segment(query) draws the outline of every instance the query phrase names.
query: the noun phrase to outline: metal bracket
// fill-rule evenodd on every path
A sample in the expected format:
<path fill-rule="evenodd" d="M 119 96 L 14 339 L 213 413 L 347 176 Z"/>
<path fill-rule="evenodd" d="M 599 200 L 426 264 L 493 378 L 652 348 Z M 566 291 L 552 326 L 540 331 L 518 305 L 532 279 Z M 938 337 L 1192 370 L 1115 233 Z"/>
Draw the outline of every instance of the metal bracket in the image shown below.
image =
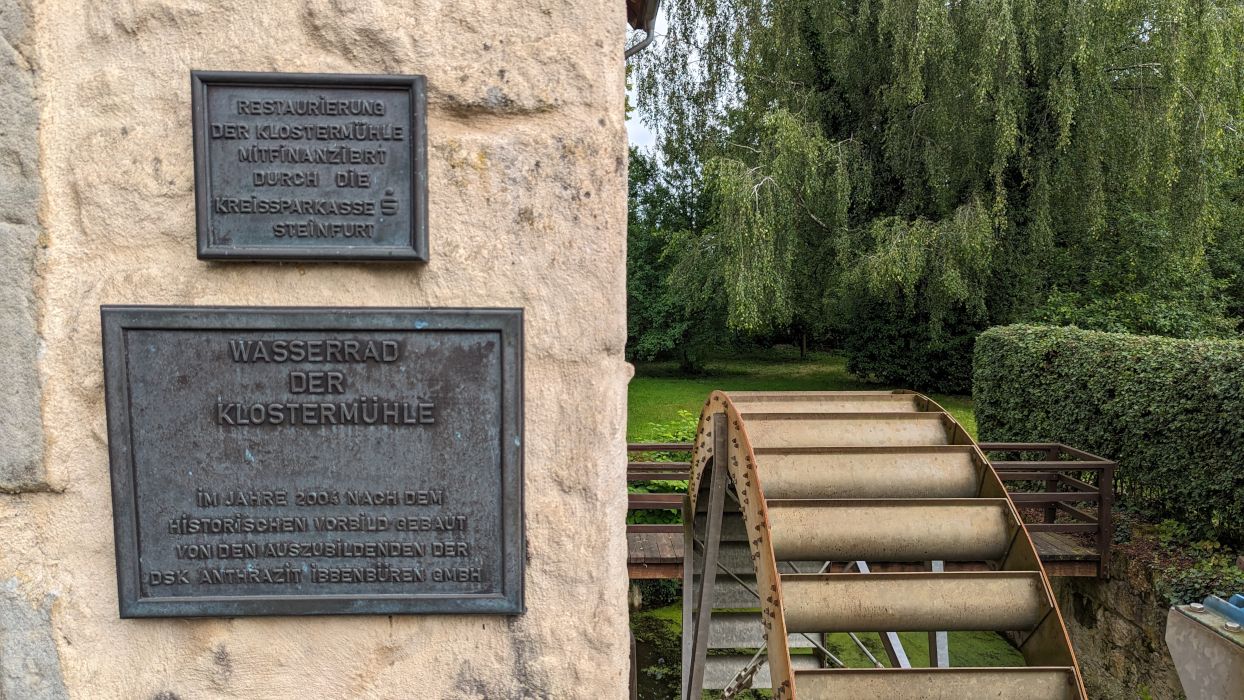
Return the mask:
<path fill-rule="evenodd" d="M 702 695 L 704 670 L 706 663 L 708 640 L 715 587 L 710 576 L 714 578 L 717 567 L 728 467 L 727 417 L 725 413 L 715 413 L 713 417 L 713 454 L 708 465 L 710 484 L 708 510 L 706 514 L 706 534 L 702 569 L 700 573 L 700 583 L 692 628 L 690 658 L 685 660 L 686 674 L 686 700 L 699 700 Z M 694 523 L 694 512 L 685 520 Z M 694 524 L 688 524 L 688 532 Z"/>

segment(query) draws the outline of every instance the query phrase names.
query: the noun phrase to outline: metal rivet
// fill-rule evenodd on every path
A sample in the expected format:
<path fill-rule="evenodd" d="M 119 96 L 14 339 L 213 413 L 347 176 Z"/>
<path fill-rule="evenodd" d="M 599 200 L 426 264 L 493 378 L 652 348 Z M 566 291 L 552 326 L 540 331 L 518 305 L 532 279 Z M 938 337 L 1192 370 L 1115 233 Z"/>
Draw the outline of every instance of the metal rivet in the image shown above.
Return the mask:
<path fill-rule="evenodd" d="M 1199 603 L 1192 603 L 1188 606 L 1191 612 L 1199 614 L 1205 612 L 1205 608 L 1203 604 Z"/>
<path fill-rule="evenodd" d="M 1236 633 L 1241 631 L 1241 626 L 1239 623 L 1231 622 L 1226 622 L 1223 627 L 1229 632 Z"/>

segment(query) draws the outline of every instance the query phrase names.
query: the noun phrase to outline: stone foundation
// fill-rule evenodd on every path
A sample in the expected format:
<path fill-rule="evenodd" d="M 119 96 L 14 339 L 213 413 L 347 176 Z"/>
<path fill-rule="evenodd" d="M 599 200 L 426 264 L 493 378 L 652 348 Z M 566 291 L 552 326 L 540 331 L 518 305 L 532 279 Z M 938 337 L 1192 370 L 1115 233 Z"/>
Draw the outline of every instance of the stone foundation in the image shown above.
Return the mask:
<path fill-rule="evenodd" d="M 1184 697 L 1175 667 L 1165 644 L 1166 617 L 1169 607 L 1159 599 L 1154 589 L 1153 572 L 1143 562 L 1135 560 L 1124 551 L 1116 550 L 1112 557 L 1109 581 L 1090 578 L 1052 578 L 1053 588 L 1079 661 L 1089 696 L 1095 700 L 1176 699 Z"/>

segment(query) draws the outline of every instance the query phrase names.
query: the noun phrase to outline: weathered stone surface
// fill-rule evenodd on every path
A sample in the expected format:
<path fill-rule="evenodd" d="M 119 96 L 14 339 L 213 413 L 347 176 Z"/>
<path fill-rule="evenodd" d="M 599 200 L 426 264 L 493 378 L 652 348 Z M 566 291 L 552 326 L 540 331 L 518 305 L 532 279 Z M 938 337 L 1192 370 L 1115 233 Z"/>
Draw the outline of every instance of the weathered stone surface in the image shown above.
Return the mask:
<path fill-rule="evenodd" d="M 15 224 L 36 224 L 39 192 L 37 127 L 38 115 L 35 99 L 32 64 L 28 55 L 29 17 L 25 0 L 0 0 L 0 222 Z"/>
<path fill-rule="evenodd" d="M 57 650 L 53 639 L 50 614 L 51 606 L 50 596 L 40 605 L 33 605 L 19 593 L 16 579 L 0 583 L 0 700 L 59 700 L 68 697 L 61 675 Z"/>
<path fill-rule="evenodd" d="M 616 14 L 608 3 L 560 2 L 552 0 L 508 4 L 501 13 L 494 0 L 459 0 L 451 4 L 427 0 L 412 4 L 404 0 L 365 0 L 346 3 L 339 0 L 310 0 L 301 13 L 309 40 L 318 48 L 356 67 L 368 65 L 382 72 L 396 72 L 401 66 L 418 65 L 429 76 L 430 102 L 463 117 L 479 115 L 517 115 L 549 112 L 568 106 L 589 106 L 611 99 L 609 81 L 598 80 L 600 59 L 620 62 L 621 44 L 614 43 L 617 34 L 605 18 Z"/>
<path fill-rule="evenodd" d="M 1077 655 L 1090 697 L 1103 700 L 1130 700 L 1137 697 L 1148 697 L 1157 700 L 1172 700 L 1184 697 L 1177 673 L 1164 640 L 1168 608 L 1160 601 L 1154 589 L 1151 570 L 1143 562 L 1130 559 L 1124 551 L 1116 550 L 1112 557 L 1109 580 L 1085 578 L 1053 578 L 1051 582 Z"/>
<path fill-rule="evenodd" d="M 5 390 L 0 392 L 0 491 L 14 491 L 44 488 L 42 461 L 41 396 L 37 364 L 38 335 L 35 293 L 35 264 L 39 238 L 38 219 L 39 190 L 37 125 L 38 121 L 32 67 L 26 55 L 29 19 L 24 0 L 0 0 L 0 357 L 6 358 Z"/>
<path fill-rule="evenodd" d="M 36 63 L 44 249 L 37 262 L 47 478 L 64 491 L 0 498 L 0 578 L 19 577 L 28 591 L 59 591 L 50 620 L 67 690 L 74 698 L 622 698 L 627 682 L 624 461 L 625 389 L 630 369 L 623 361 L 626 146 L 623 119 L 624 2 L 569 0 L 511 3 L 429 0 L 242 0 L 225 4 L 200 0 L 45 0 L 35 5 L 29 54 Z M 527 546 L 526 614 L 516 618 L 485 616 L 274 618 L 121 621 L 117 613 L 98 311 L 100 303 L 525 307 L 526 317 L 525 489 Z M 189 74 L 190 69 L 427 74 L 429 82 L 430 262 L 425 266 L 221 264 L 195 258 Z"/>

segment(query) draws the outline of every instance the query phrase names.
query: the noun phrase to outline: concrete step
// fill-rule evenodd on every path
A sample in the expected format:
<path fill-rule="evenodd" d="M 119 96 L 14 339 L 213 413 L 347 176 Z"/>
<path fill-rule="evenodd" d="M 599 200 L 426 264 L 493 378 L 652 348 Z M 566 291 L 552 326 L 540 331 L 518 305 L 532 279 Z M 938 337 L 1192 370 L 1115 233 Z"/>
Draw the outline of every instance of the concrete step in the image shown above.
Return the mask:
<path fill-rule="evenodd" d="M 731 654 L 732 655 L 709 656 L 706 661 L 703 687 L 707 690 L 722 690 L 748 662 L 752 656 Z M 814 670 L 822 668 L 821 663 L 815 655 L 805 654 L 796 654 L 791 656 L 792 667 L 799 670 Z M 769 688 L 773 685 L 767 662 L 762 664 L 753 678 L 752 688 Z"/>
<path fill-rule="evenodd" d="M 747 535 L 745 525 L 742 514 L 738 511 L 728 507 L 722 516 L 721 542 L 746 542 L 750 539 Z M 702 513 L 697 513 L 695 521 L 695 530 L 696 536 L 702 539 L 704 535 L 706 526 L 706 516 Z M 728 501 L 726 506 L 732 506 L 733 502 Z"/>
<path fill-rule="evenodd" d="M 720 575 L 715 578 L 714 585 L 714 607 L 721 609 L 755 608 L 760 606 L 759 599 L 746 589 L 737 581 L 727 575 Z M 757 590 L 755 577 L 750 571 L 739 577 L 752 590 Z M 695 579 L 697 587 L 699 579 L 698 575 Z"/>
<path fill-rule="evenodd" d="M 710 619 L 708 649 L 758 649 L 765 645 L 764 634 L 761 614 L 758 610 L 745 612 L 739 611 L 723 612 L 715 611 Z M 814 635 L 792 634 L 787 637 L 791 649 L 812 649 L 813 645 L 810 639 Z"/>

